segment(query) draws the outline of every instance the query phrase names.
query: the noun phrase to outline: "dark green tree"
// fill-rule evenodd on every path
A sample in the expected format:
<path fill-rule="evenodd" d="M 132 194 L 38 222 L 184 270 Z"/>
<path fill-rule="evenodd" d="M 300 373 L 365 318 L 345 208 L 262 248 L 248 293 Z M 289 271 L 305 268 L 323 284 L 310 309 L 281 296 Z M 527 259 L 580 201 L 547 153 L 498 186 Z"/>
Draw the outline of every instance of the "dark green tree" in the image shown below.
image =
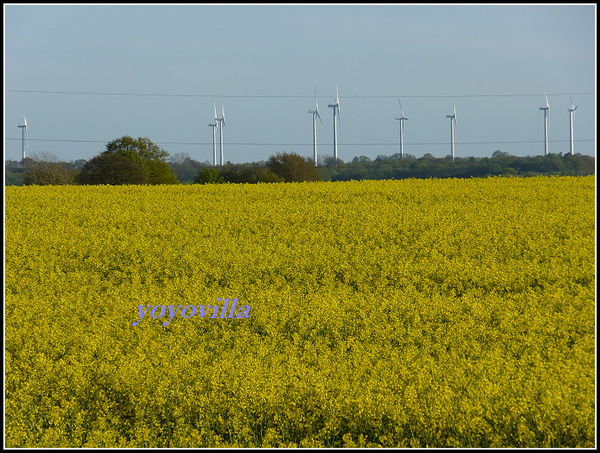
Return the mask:
<path fill-rule="evenodd" d="M 136 140 L 129 136 L 124 136 L 109 142 L 106 146 L 106 152 L 118 154 L 127 158 L 141 167 L 149 184 L 173 184 L 178 183 L 176 175 L 169 166 L 166 160 L 169 155 L 167 152 L 153 143 L 147 138 L 138 137 Z"/>
<path fill-rule="evenodd" d="M 284 179 L 271 171 L 262 164 L 253 163 L 235 164 L 229 162 L 225 165 L 220 167 L 219 174 L 223 177 L 225 182 L 234 183 L 257 183 L 262 182 L 266 183 L 273 182 L 284 182 Z"/>
<path fill-rule="evenodd" d="M 119 154 L 106 151 L 88 161 L 83 167 L 75 180 L 78 184 L 91 185 L 104 184 L 115 185 L 138 184 L 148 184 L 148 178 L 141 165 L 134 162 L 129 158 Z"/>
<path fill-rule="evenodd" d="M 269 169 L 264 167 L 258 166 L 259 167 L 254 167 L 248 176 L 248 182 L 253 183 L 263 183 L 284 182 L 284 178 L 279 176 Z"/>
<path fill-rule="evenodd" d="M 22 186 L 25 174 L 22 161 L 11 160 L 7 160 L 5 163 L 5 186 L 13 185 Z"/>
<path fill-rule="evenodd" d="M 567 154 L 564 157 L 565 165 L 569 170 L 569 174 L 578 175 L 582 176 L 595 174 L 595 156 L 584 155 L 577 153 L 575 155 Z"/>
<path fill-rule="evenodd" d="M 169 157 L 168 163 L 170 167 L 176 175 L 179 182 L 187 184 L 192 184 L 200 169 L 211 166 L 208 162 L 200 162 L 191 158 L 188 153 L 175 153 Z"/>
<path fill-rule="evenodd" d="M 323 179 L 321 174 L 317 169 L 311 159 L 303 157 L 295 153 L 278 153 L 274 156 L 271 156 L 267 163 L 267 168 L 272 172 L 282 178 L 287 182 L 316 181 L 320 181 Z"/>
<path fill-rule="evenodd" d="M 193 182 L 196 184 L 221 184 L 225 182 L 224 178 L 220 174 L 219 170 L 213 167 L 207 167 L 200 170 L 197 175 Z"/>
<path fill-rule="evenodd" d="M 82 159 L 78 159 L 74 161 L 69 162 L 71 166 L 79 171 L 81 170 L 87 161 L 88 160 Z"/>

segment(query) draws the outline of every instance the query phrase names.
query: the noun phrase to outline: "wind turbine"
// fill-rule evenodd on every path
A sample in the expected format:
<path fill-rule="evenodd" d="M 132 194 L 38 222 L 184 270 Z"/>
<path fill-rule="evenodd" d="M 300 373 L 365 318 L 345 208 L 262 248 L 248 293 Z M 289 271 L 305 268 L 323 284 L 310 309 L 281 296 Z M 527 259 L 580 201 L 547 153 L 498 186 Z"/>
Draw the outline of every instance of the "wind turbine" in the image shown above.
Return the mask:
<path fill-rule="evenodd" d="M 26 149 L 25 145 L 26 137 L 27 135 L 27 143 L 28 141 L 27 122 L 24 114 L 23 113 L 24 124 L 22 125 L 18 125 L 19 129 L 20 127 L 22 131 L 22 157 L 23 163 L 26 156 Z"/>
<path fill-rule="evenodd" d="M 219 123 L 220 135 L 220 153 L 221 165 L 224 165 L 223 144 L 223 128 L 225 125 L 225 121 L 224 108 L 222 104 L 222 111 L 221 118 L 217 118 L 215 113 L 215 121 Z M 215 112 L 216 114 L 216 110 L 215 108 Z"/>
<path fill-rule="evenodd" d="M 568 110 L 570 113 L 570 154 L 574 156 L 574 143 L 573 126 L 574 112 L 577 108 L 579 106 L 574 106 L 573 103 L 571 96 L 570 98 L 571 102 L 571 106 Z"/>
<path fill-rule="evenodd" d="M 322 124 L 321 116 L 320 118 L 316 92 L 316 87 L 315 89 L 315 102 L 316 110 L 312 111 L 308 111 L 308 113 L 312 113 L 313 115 L 313 143 L 314 161 L 314 165 L 317 166 L 317 149 L 316 126 L 316 118 L 317 116 Z"/>
<path fill-rule="evenodd" d="M 335 104 L 330 104 L 327 106 L 333 108 L 333 129 L 334 133 L 333 156 L 336 162 L 338 157 L 337 148 L 337 116 L 339 116 L 341 121 L 341 116 L 339 100 L 339 95 L 337 85 L 336 86 L 336 97 Z M 336 113 L 337 110 L 337 115 Z"/>
<path fill-rule="evenodd" d="M 548 154 L 548 127 L 549 105 L 548 100 L 545 90 L 544 93 L 546 101 L 546 106 L 544 107 L 540 107 L 539 110 L 543 110 L 544 112 L 544 135 L 545 137 L 544 142 L 544 147 L 546 157 Z"/>
<path fill-rule="evenodd" d="M 403 151 L 403 139 L 404 121 L 409 119 L 405 117 L 402 107 L 402 105 L 399 98 L 398 97 L 398 101 L 400 105 L 401 111 L 401 117 L 396 117 L 395 119 L 399 121 L 400 127 L 400 152 L 402 159 L 404 154 Z"/>
<path fill-rule="evenodd" d="M 456 117 L 455 104 L 453 110 L 453 115 L 446 115 L 447 118 L 450 118 L 451 130 L 451 151 L 452 161 L 454 161 L 454 131 L 456 124 Z"/>
<path fill-rule="evenodd" d="M 214 105 L 214 112 L 215 122 L 212 124 L 208 124 L 210 125 L 208 126 L 213 128 L 213 166 L 216 166 L 216 159 L 217 161 L 216 152 L 216 131 L 219 127 L 217 116 L 216 107 L 215 103 Z"/>

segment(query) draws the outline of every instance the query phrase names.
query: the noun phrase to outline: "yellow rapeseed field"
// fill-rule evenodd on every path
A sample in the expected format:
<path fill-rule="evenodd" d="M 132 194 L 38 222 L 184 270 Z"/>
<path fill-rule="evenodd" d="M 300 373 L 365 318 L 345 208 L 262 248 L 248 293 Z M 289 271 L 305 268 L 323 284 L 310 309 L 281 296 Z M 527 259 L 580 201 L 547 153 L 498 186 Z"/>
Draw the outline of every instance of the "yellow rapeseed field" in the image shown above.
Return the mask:
<path fill-rule="evenodd" d="M 39 186 L 5 187 L 5 445 L 9 447 L 332 447 L 594 447 L 595 436 L 595 180 L 592 176 L 347 182 L 241 185 L 145 186 Z"/>

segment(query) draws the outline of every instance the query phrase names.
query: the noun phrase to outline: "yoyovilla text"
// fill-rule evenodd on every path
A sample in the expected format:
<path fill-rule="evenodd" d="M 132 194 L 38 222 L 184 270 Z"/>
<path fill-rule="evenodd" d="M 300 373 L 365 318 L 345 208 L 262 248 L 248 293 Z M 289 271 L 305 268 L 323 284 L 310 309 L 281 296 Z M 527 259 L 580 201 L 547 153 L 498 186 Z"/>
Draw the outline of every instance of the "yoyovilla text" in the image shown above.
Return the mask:
<path fill-rule="evenodd" d="M 201 306 L 188 305 L 181 309 L 182 305 L 168 305 L 169 313 L 169 320 L 161 324 L 166 327 L 179 312 L 182 318 L 187 319 L 193 317 L 198 312 L 200 318 L 215 319 L 234 319 L 234 314 L 238 299 L 233 299 L 228 315 L 226 316 L 230 298 L 225 298 L 220 314 L 218 316 L 220 305 L 199 305 Z M 165 315 L 167 306 L 161 305 L 153 306 L 149 304 L 145 310 L 143 305 L 138 305 L 139 311 L 139 321 L 131 323 L 134 326 L 138 325 L 147 313 L 153 318 L 157 319 L 161 318 Z M 239 308 L 235 318 L 249 318 L 250 310 L 250 305 L 244 305 Z M 223 300 L 218 297 L 217 301 Z"/>

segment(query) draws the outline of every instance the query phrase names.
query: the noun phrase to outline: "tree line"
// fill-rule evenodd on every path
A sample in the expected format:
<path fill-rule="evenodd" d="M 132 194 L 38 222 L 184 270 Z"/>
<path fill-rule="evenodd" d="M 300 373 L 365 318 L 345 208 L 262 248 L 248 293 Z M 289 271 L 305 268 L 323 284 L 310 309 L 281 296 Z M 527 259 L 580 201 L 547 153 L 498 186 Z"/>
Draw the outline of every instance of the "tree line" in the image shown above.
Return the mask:
<path fill-rule="evenodd" d="M 207 162 L 199 162 L 182 153 L 171 155 L 146 138 L 125 136 L 107 143 L 106 150 L 89 160 L 81 159 L 69 162 L 60 162 L 52 155 L 47 153 L 20 161 L 5 161 L 5 185 L 58 185 L 79 184 L 83 185 L 106 184 L 114 185 L 131 184 L 173 184 L 268 183 L 281 182 L 371 180 L 418 178 L 459 178 L 501 176 L 517 176 L 524 177 L 541 175 L 582 176 L 595 174 L 595 157 L 577 154 L 518 157 L 498 150 L 491 157 L 437 158 L 428 153 L 419 159 L 411 155 L 379 156 L 373 160 L 366 156 L 359 156 L 348 162 L 330 157 L 322 158 L 320 166 L 315 166 L 311 158 L 301 156 L 292 152 L 281 152 L 271 156 L 267 161 L 238 164 L 229 163 L 214 167 Z"/>

